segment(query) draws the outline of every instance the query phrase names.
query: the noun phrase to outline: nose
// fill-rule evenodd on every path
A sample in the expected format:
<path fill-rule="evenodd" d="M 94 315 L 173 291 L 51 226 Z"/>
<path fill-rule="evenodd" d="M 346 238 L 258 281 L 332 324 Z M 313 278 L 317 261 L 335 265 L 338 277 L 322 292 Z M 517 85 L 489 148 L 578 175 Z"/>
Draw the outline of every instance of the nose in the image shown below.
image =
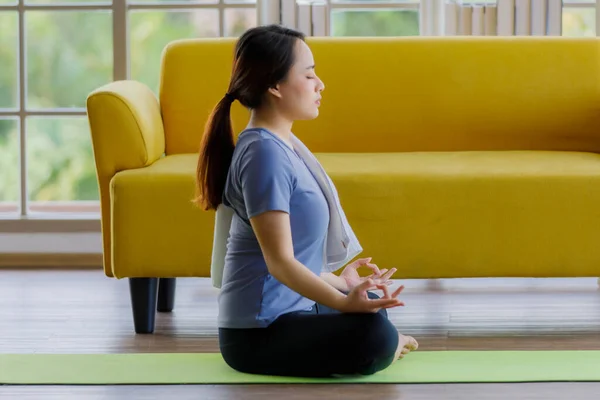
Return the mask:
<path fill-rule="evenodd" d="M 319 84 L 317 87 L 318 92 L 322 92 L 325 88 L 324 82 L 319 78 L 318 80 Z"/>

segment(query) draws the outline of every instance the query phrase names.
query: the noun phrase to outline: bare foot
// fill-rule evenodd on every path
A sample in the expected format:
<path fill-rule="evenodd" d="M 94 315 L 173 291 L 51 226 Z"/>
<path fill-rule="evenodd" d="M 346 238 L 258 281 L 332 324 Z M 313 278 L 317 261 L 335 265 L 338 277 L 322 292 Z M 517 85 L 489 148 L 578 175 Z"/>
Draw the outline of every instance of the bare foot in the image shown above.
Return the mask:
<path fill-rule="evenodd" d="M 406 346 L 410 351 L 414 351 L 418 349 L 418 343 L 413 337 L 409 336 L 406 336 L 404 337 L 408 339 L 408 343 Z"/>
<path fill-rule="evenodd" d="M 414 338 L 410 336 L 406 336 L 399 333 L 399 343 L 397 348 L 395 361 L 402 358 L 411 351 L 417 350 L 418 346 L 418 342 Z"/>

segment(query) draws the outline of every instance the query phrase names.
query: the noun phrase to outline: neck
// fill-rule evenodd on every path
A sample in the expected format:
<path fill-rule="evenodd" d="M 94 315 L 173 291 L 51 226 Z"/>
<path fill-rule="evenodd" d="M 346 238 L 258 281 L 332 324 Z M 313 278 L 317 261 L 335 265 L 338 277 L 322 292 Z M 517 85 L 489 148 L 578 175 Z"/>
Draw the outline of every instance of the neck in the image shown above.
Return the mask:
<path fill-rule="evenodd" d="M 291 132 L 293 123 L 280 115 L 270 110 L 253 110 L 248 124 L 248 128 L 263 128 L 268 130 L 279 137 L 283 140 L 291 145 Z"/>

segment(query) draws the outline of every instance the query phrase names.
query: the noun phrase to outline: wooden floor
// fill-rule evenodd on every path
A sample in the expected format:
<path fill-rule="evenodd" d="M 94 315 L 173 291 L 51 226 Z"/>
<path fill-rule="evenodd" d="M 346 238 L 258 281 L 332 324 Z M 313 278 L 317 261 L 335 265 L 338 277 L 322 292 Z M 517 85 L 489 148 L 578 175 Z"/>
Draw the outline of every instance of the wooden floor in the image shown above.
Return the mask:
<path fill-rule="evenodd" d="M 155 335 L 137 335 L 133 332 L 127 282 L 107 278 L 99 271 L 0 270 L 0 353 L 209 352 L 219 351 L 216 337 L 217 291 L 204 279 L 182 279 L 178 281 L 175 311 L 171 314 L 158 314 Z M 579 279 L 491 279 L 424 281 L 402 281 L 406 288 L 402 296 L 407 307 L 392 310 L 390 318 L 401 332 L 415 336 L 420 342 L 420 351 L 443 350 L 600 349 L 600 292 L 595 278 Z M 183 399 L 257 399 L 265 397 L 296 399 L 418 399 L 594 399 L 600 390 L 600 383 L 553 383 L 546 384 L 356 385 L 189 385 L 167 386 L 0 386 L 0 398 L 13 399 L 158 399 L 179 397 Z"/>

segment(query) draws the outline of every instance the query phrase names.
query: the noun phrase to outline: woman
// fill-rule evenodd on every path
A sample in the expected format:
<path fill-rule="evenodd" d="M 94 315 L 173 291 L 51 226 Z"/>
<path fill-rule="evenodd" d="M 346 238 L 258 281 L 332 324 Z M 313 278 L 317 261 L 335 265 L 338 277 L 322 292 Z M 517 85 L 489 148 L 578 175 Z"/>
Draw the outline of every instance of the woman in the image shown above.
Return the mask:
<path fill-rule="evenodd" d="M 315 72 L 313 56 L 301 33 L 278 26 L 263 26 L 246 31 L 236 44 L 233 70 L 228 90 L 211 115 L 202 140 L 197 174 L 198 204 L 204 209 L 215 209 L 222 203 L 234 210 L 219 302 L 219 336 L 221 353 L 228 365 L 241 372 L 260 374 L 315 377 L 355 374 L 372 374 L 385 368 L 418 345 L 413 338 L 398 334 L 388 319 L 386 309 L 403 305 L 397 298 L 403 287 L 390 294 L 387 285 L 395 269 L 381 271 L 366 258 L 347 265 L 340 277 L 321 272 L 329 215 L 327 202 L 317 182 L 292 146 L 292 125 L 295 120 L 316 119 L 324 85 Z M 239 136 L 235 147 L 230 118 L 230 106 L 235 99 L 252 112 L 248 126 Z M 355 270 L 363 264 L 375 271 L 370 279 L 361 279 Z M 383 289 L 383 299 L 371 293 L 371 289 Z"/>

